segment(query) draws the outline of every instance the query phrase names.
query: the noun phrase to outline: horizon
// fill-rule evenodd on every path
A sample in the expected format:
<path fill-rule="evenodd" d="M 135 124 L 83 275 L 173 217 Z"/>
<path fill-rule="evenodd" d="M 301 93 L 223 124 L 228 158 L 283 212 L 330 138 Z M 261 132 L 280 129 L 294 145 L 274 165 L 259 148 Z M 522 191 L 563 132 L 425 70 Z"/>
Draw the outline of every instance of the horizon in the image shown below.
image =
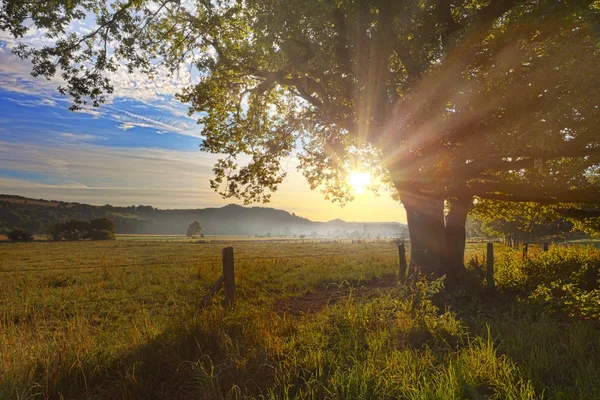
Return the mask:
<path fill-rule="evenodd" d="M 23 196 L 18 194 L 0 193 L 0 200 L 1 202 L 3 197 L 15 197 L 24 198 L 28 200 L 40 201 L 57 202 L 83 204 L 98 207 L 110 206 L 114 207 L 145 206 L 152 206 L 155 210 L 162 211 L 191 211 L 211 209 L 221 209 L 230 206 L 236 206 L 248 209 L 255 208 L 260 208 L 286 212 L 291 215 L 308 220 L 311 222 L 322 223 L 329 223 L 335 221 L 339 221 L 347 223 L 383 224 L 393 224 L 397 223 L 403 225 L 407 224 L 403 222 L 390 220 L 386 221 L 366 221 L 346 220 L 339 218 L 335 218 L 327 220 L 318 220 L 312 219 L 288 210 L 265 205 L 256 204 L 252 205 L 243 205 L 232 203 L 214 206 L 208 206 L 201 208 L 164 208 L 156 207 L 151 204 L 133 204 L 119 205 L 107 203 L 105 204 L 97 204 L 66 201 L 58 199 L 35 198 Z"/>

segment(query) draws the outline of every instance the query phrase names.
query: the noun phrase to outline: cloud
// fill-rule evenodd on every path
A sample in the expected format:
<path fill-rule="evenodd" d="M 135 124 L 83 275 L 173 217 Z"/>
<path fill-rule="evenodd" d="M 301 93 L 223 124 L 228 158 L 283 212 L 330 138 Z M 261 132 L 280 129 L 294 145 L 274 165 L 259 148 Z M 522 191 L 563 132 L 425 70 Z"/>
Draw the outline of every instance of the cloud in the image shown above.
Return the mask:
<path fill-rule="evenodd" d="M 132 129 L 136 127 L 152 127 L 152 126 L 147 124 L 128 122 L 126 122 L 121 124 L 117 127 L 121 130 L 126 131 L 130 129 Z"/>
<path fill-rule="evenodd" d="M 91 115 L 92 116 L 96 119 L 100 117 L 102 114 L 99 109 L 95 109 L 83 107 L 83 108 L 80 109 L 76 111 L 76 113 L 85 114 Z"/>
<path fill-rule="evenodd" d="M 42 106 L 56 107 L 57 105 L 56 101 L 55 101 L 51 99 L 44 99 L 28 100 L 16 99 L 8 97 L 5 98 L 5 99 L 12 102 L 24 107 L 28 107 L 35 108 Z"/>
<path fill-rule="evenodd" d="M 167 69 L 158 65 L 156 74 L 151 78 L 147 75 L 137 70 L 131 72 L 122 64 L 116 71 L 104 74 L 111 82 L 114 88 L 114 92 L 105 96 L 107 104 L 111 104 L 117 99 L 134 99 L 168 111 L 181 117 L 187 118 L 186 107 L 173 100 L 175 94 L 180 92 L 182 88 L 188 86 L 194 82 L 188 66 L 184 66 L 174 75 Z M 40 47 L 44 45 L 50 45 L 54 42 L 45 36 L 45 30 L 30 29 L 26 35 L 18 41 L 13 38 L 6 32 L 0 31 L 0 88 L 12 92 L 37 96 L 44 98 L 53 98 L 57 96 L 57 87 L 66 83 L 61 77 L 60 72 L 49 80 L 42 77 L 35 78 L 30 75 L 32 67 L 30 60 L 23 60 L 12 54 L 12 49 L 20 42 L 33 47 Z M 168 103 L 174 104 L 164 104 L 166 98 Z M 85 29 L 81 27 L 77 30 Z"/>
<path fill-rule="evenodd" d="M 170 132 L 195 137 L 201 137 L 200 132 L 197 126 L 191 126 L 187 121 L 175 118 L 156 117 L 152 118 L 111 106 L 109 110 L 113 111 L 110 116 L 115 120 L 122 123 L 117 127 L 124 131 L 137 127 L 151 128 L 156 129 L 158 133 Z"/>
<path fill-rule="evenodd" d="M 209 180 L 213 175 L 212 168 L 217 156 L 196 151 L 182 151 L 141 148 L 113 148 L 75 141 L 71 143 L 58 143 L 51 147 L 39 145 L 0 142 L 0 185 L 3 193 L 17 194 L 31 197 L 100 204 L 110 203 L 116 205 L 147 204 L 162 208 L 192 208 L 218 206 L 240 201 L 224 199 L 210 189 Z M 337 218 L 355 221 L 406 221 L 405 215 L 402 207 L 388 196 L 377 197 L 367 194 L 358 197 L 353 203 L 341 208 L 325 200 L 319 191 L 311 191 L 305 180 L 295 169 L 296 162 L 290 162 L 288 168 L 288 179 L 273 196 L 272 201 L 268 206 L 287 210 L 312 219 L 325 221 Z M 32 176 L 26 180 L 22 176 Z"/>
<path fill-rule="evenodd" d="M 90 141 L 99 139 L 103 139 L 101 137 L 89 134 L 83 134 L 63 133 L 59 133 L 58 136 L 59 136 L 70 141 Z"/>

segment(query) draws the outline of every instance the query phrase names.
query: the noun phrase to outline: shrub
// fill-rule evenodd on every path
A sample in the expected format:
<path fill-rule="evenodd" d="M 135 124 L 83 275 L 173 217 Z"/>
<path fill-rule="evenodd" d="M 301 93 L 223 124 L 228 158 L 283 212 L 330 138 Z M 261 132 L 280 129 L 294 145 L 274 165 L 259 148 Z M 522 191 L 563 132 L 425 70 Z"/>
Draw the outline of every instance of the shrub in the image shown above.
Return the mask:
<path fill-rule="evenodd" d="M 115 240 L 115 225 L 113 221 L 107 218 L 101 218 L 89 221 L 69 220 L 63 223 L 56 224 L 50 227 L 49 233 L 53 240 L 60 240 L 64 239 L 69 240 L 80 240 L 84 239 L 101 240 Z"/>
<path fill-rule="evenodd" d="M 525 291 L 530 299 L 540 304 L 548 311 L 554 311 L 565 312 L 570 315 L 585 318 L 600 318 L 600 252 L 592 247 L 573 246 L 565 247 L 552 247 L 548 252 L 532 252 L 528 258 L 523 261 L 520 252 L 515 252 L 505 255 L 496 263 L 496 280 L 500 288 L 514 290 Z"/>
<path fill-rule="evenodd" d="M 106 230 L 94 230 L 96 231 L 91 231 L 88 236 L 91 240 L 115 240 L 116 238 L 114 233 L 110 231 Z"/>
<path fill-rule="evenodd" d="M 94 240 L 115 240 L 115 226 L 114 221 L 108 218 L 104 217 L 99 219 L 91 220 L 89 223 L 88 231 L 85 237 Z"/>
<path fill-rule="evenodd" d="M 13 241 L 14 242 L 28 242 L 33 241 L 33 237 L 30 233 L 25 230 L 21 229 L 13 229 L 13 230 L 9 232 L 7 236 L 8 236 L 9 240 Z"/>

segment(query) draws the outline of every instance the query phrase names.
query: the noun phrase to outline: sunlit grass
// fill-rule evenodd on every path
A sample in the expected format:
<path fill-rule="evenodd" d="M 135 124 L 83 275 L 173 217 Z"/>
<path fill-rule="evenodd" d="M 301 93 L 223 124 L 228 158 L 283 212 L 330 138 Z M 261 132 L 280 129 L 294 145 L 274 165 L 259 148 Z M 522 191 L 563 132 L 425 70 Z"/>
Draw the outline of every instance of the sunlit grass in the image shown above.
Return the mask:
<path fill-rule="evenodd" d="M 30 268 L 34 271 L 0 274 L 0 367 L 0 398 L 397 398 L 422 399 L 490 398 L 507 399 L 550 398 L 599 398 L 600 333 L 596 322 L 560 315 L 529 294 L 536 290 L 526 283 L 535 279 L 543 283 L 535 268 L 549 268 L 562 259 L 565 266 L 574 260 L 592 266 L 599 253 L 556 248 L 546 255 L 533 252 L 529 265 L 519 260 L 521 253 L 497 246 L 497 295 L 462 289 L 443 294 L 441 281 L 404 286 L 396 283 L 397 249 L 392 244 L 294 244 L 242 243 L 235 245 L 237 298 L 235 309 L 223 310 L 218 300 L 199 312 L 197 304 L 221 272 L 220 254 L 222 245 L 174 243 L 117 242 L 0 244 L 0 271 Z M 485 244 L 469 244 L 466 257 L 479 257 L 474 269 L 482 268 Z M 56 270 L 79 266 L 91 267 L 77 270 Z"/>

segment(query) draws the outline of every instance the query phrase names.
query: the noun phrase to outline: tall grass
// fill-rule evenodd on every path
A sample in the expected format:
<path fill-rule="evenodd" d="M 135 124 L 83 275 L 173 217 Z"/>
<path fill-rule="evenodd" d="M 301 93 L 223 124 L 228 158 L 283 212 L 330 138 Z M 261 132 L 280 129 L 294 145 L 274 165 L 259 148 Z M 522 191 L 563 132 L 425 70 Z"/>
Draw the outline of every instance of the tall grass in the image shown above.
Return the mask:
<path fill-rule="evenodd" d="M 0 299 L 2 306 L 0 333 L 0 398 L 203 398 L 319 399 L 324 398 L 479 399 L 600 398 L 600 331 L 596 320 L 551 307 L 536 297 L 539 285 L 558 281 L 575 285 L 588 294 L 596 289 L 582 285 L 590 280 L 573 264 L 580 263 L 593 270 L 599 254 L 560 248 L 522 261 L 515 252 L 497 259 L 497 295 L 467 288 L 446 292 L 443 280 L 396 284 L 397 260 L 390 245 L 270 245 L 255 243 L 236 246 L 238 301 L 234 309 L 222 309 L 218 299 L 200 312 L 196 305 L 220 272 L 220 261 L 199 263 L 192 259 L 218 257 L 221 246 L 168 243 L 115 243 L 40 243 L 0 247 L 0 271 L 13 268 L 15 264 L 40 269 L 35 273 L 0 273 Z M 83 270 L 47 270 L 61 266 L 76 266 L 84 263 L 101 267 Z M 481 260 L 471 263 L 472 283 L 477 285 Z M 544 268 L 568 271 L 548 278 Z M 113 267 L 134 261 L 137 267 Z M 337 253 L 321 259 L 309 255 Z M 281 255 L 295 258 L 264 258 Z"/>

